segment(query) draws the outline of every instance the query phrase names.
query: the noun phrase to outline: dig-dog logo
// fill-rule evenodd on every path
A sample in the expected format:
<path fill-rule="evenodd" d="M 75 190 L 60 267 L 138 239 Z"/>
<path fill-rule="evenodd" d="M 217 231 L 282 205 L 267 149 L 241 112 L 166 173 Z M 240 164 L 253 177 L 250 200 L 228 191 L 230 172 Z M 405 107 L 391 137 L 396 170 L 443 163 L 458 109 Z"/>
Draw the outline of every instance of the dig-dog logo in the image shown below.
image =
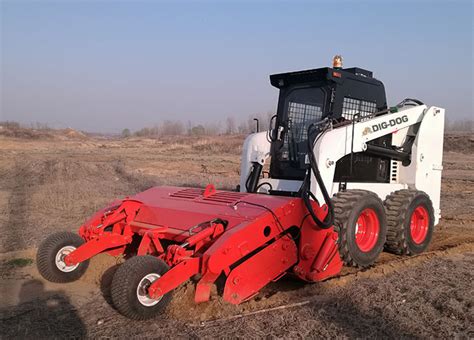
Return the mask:
<path fill-rule="evenodd" d="M 372 132 L 371 128 L 369 127 L 367 127 L 363 130 L 362 135 L 364 135 L 364 136 Z"/>
<path fill-rule="evenodd" d="M 407 115 L 403 115 L 405 116 L 394 118 L 396 119 L 391 119 L 385 122 L 380 123 L 372 125 L 371 129 L 373 133 L 374 132 L 398 125 L 408 121 L 408 119 Z"/>

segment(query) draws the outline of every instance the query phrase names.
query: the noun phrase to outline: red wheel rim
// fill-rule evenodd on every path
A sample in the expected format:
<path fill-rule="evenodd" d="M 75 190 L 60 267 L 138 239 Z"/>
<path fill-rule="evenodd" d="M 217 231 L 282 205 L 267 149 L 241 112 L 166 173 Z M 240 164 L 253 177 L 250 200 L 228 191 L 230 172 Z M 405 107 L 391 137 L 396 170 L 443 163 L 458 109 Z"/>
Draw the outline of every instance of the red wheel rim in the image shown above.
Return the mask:
<path fill-rule="evenodd" d="M 427 210 L 425 207 L 420 205 L 414 210 L 411 216 L 410 227 L 411 237 L 414 243 L 420 244 L 424 241 L 426 237 L 428 232 L 429 222 L 429 215 Z"/>
<path fill-rule="evenodd" d="M 380 229 L 380 225 L 379 220 L 376 213 L 373 209 L 367 208 L 361 212 L 357 220 L 355 230 L 355 237 L 356 243 L 359 248 L 363 252 L 368 252 L 373 249 L 377 242 L 379 235 Z"/>

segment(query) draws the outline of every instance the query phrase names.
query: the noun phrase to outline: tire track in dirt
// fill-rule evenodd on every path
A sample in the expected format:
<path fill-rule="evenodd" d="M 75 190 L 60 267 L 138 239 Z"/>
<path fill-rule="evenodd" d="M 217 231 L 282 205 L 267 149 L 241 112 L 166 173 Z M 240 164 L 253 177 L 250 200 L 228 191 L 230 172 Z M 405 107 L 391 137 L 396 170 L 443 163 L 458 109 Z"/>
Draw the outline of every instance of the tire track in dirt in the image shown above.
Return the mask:
<path fill-rule="evenodd" d="M 471 242 L 445 250 L 436 250 L 425 256 L 409 257 L 397 262 L 406 262 L 397 275 L 388 275 L 375 279 L 351 280 L 348 285 L 316 291 L 315 285 L 311 285 L 318 294 L 294 302 L 312 300 L 307 303 L 253 314 L 246 317 L 231 317 L 239 313 L 238 306 L 230 306 L 233 311 L 229 319 L 214 317 L 203 322 L 186 320 L 166 314 L 156 320 L 132 321 L 120 315 L 96 295 L 81 304 L 60 304 L 48 311 L 46 304 L 32 302 L 3 311 L 5 325 L 4 332 L 5 338 L 11 338 L 19 330 L 26 335 L 28 330 L 38 329 L 44 332 L 39 334 L 73 337 L 84 336 L 95 338 L 151 337 L 196 338 L 236 337 L 243 338 L 268 337 L 291 338 L 328 338 L 339 337 L 362 338 L 447 338 L 459 335 L 455 338 L 469 338 L 472 333 L 472 318 L 466 310 L 471 304 L 472 298 L 463 295 L 468 283 L 468 271 L 474 260 L 473 246 Z M 185 306 L 182 311 L 191 310 L 199 314 L 196 304 Z M 459 279 L 450 285 L 451 273 Z M 458 288 L 465 288 L 455 295 Z M 419 281 L 419 274 L 425 279 Z M 67 302 L 68 295 L 62 295 Z"/>
<path fill-rule="evenodd" d="M 227 303 L 219 296 L 214 293 L 210 302 L 196 305 L 194 301 L 194 284 L 189 281 L 175 290 L 173 299 L 168 309 L 168 313 L 171 317 L 182 320 L 195 321 L 204 321 L 253 311 L 265 308 L 270 308 L 289 303 L 301 302 L 334 287 L 341 287 L 355 280 L 379 278 L 406 268 L 412 267 L 435 258 L 474 252 L 474 242 L 470 241 L 443 246 L 437 249 L 413 256 L 395 256 L 383 262 L 366 269 L 360 269 L 344 267 L 340 275 L 322 282 L 312 284 L 304 283 L 292 278 L 284 278 L 263 288 L 259 295 L 243 304 L 235 306 Z M 107 293 L 107 286 L 110 282 L 110 271 L 116 262 L 112 257 L 104 255 L 94 258 L 84 277 L 72 284 L 62 286 L 69 294 L 77 296 L 77 287 L 82 286 L 88 286 L 90 290 L 81 290 L 84 294 L 84 298 L 88 298 L 92 294 L 102 300 Z M 4 262 L 16 258 L 32 258 L 36 252 L 35 248 L 0 254 L 0 261 Z M 33 265 L 19 272 L 19 277 L 26 275 L 45 281 L 39 275 Z M 189 305 L 195 306 L 189 310 Z"/>
<path fill-rule="evenodd" d="M 14 167 L 9 175 L 13 180 L 11 191 L 8 201 L 8 209 L 9 213 L 7 221 L 1 226 L 2 239 L 0 252 L 10 251 L 16 249 L 22 249 L 26 247 L 24 232 L 28 226 L 28 201 L 30 196 L 30 192 L 35 183 L 32 181 L 32 177 L 25 165 L 25 160 L 21 161 L 16 161 Z"/>
<path fill-rule="evenodd" d="M 125 162 L 119 159 L 108 164 L 102 165 L 83 163 L 67 158 L 37 159 L 27 156 L 19 157 L 0 173 L 0 190 L 6 192 L 4 204 L 5 217 L 0 219 L 0 253 L 37 246 L 40 241 L 48 234 L 54 232 L 58 228 L 64 229 L 77 227 L 79 222 L 89 214 L 83 212 L 89 205 L 93 206 L 97 200 L 101 200 L 108 195 L 120 198 L 125 192 L 129 195 L 145 190 L 152 186 L 157 185 L 155 179 L 144 175 L 128 172 L 125 166 Z M 88 188 L 98 190 L 92 198 L 87 197 Z M 101 182 L 94 188 L 91 182 L 91 178 Z M 88 200 L 92 201 L 85 205 Z"/>
<path fill-rule="evenodd" d="M 54 160 L 47 160 L 37 161 L 28 157 L 24 157 L 20 160 L 16 160 L 12 169 L 6 174 L 7 180 L 6 185 L 11 191 L 8 201 L 8 209 L 9 213 L 8 220 L 0 227 L 1 235 L 2 235 L 0 253 L 10 251 L 17 249 L 24 249 L 31 246 L 31 241 L 33 228 L 40 228 L 32 218 L 31 205 L 33 196 L 39 187 L 49 180 L 51 176 L 55 162 Z M 50 198 L 44 197 L 45 201 Z"/>

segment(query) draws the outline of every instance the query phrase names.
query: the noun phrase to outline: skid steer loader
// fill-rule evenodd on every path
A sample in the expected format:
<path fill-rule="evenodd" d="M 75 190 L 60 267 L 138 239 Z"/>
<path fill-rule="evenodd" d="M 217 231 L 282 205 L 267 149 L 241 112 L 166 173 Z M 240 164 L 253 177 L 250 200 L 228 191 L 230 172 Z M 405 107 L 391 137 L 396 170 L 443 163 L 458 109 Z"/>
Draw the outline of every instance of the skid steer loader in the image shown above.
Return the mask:
<path fill-rule="evenodd" d="M 141 320 L 158 316 L 169 302 L 174 289 L 190 279 L 196 282 L 195 302 L 209 301 L 212 285 L 220 285 L 224 301 L 236 304 L 249 300 L 265 285 L 287 274 L 308 282 L 322 281 L 338 274 L 343 264 L 362 267 L 372 266 L 382 250 L 408 255 L 420 253 L 427 248 L 440 217 L 440 193 L 444 120 L 444 109 L 425 105 L 418 100 L 406 99 L 395 107 L 388 108 L 383 83 L 373 77 L 372 72 L 359 68 L 342 68 L 339 56 L 332 67 L 272 75 L 269 81 L 280 91 L 276 116 L 271 119 L 269 131 L 250 134 L 244 142 L 241 165 L 241 178 L 238 191 L 220 191 L 210 185 L 204 188 L 155 187 L 133 196 L 113 202 L 93 216 L 80 227 L 78 233 L 60 232 L 51 235 L 42 242 L 37 252 L 37 266 L 42 276 L 49 281 L 66 283 L 79 279 L 87 269 L 90 258 L 102 252 L 127 259 L 114 274 L 111 287 L 112 302 L 118 311 L 129 318 Z"/>

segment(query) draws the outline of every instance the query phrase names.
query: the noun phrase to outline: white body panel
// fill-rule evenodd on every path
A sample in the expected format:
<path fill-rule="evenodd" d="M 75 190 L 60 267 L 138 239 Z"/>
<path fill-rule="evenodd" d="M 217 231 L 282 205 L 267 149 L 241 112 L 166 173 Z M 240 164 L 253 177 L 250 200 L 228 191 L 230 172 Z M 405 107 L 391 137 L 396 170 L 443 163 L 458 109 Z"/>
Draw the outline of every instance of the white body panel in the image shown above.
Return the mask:
<path fill-rule="evenodd" d="M 253 162 L 257 162 L 263 165 L 265 161 L 270 155 L 270 150 L 271 144 L 268 138 L 268 131 L 251 134 L 245 139 L 243 146 L 241 159 L 240 182 L 240 190 L 245 193 L 246 187 L 245 183 L 250 173 Z"/>
<path fill-rule="evenodd" d="M 411 188 L 426 192 L 430 196 L 435 213 L 435 225 L 440 219 L 440 199 L 444 122 L 444 109 L 422 105 L 414 107 L 407 106 L 394 113 L 385 114 L 370 120 L 363 121 L 326 131 L 318 140 L 314 148 L 314 152 L 322 178 L 330 196 L 338 192 L 340 183 L 333 183 L 336 162 L 343 157 L 353 152 L 360 152 L 365 151 L 367 142 L 388 134 L 392 134 L 392 145 L 401 146 L 412 126 L 420 122 L 420 125 L 412 149 L 411 162 L 409 166 L 402 166 L 401 162 L 393 161 L 391 170 L 390 183 L 347 183 L 347 189 L 363 189 L 373 191 L 383 200 L 391 193 L 397 190 Z M 245 182 L 248 177 L 253 162 L 258 162 L 263 165 L 270 154 L 270 143 L 267 137 L 267 131 L 247 136 L 243 149 L 241 168 L 241 191 L 245 191 Z M 267 182 L 271 184 L 273 190 L 298 191 L 302 182 L 268 178 L 261 178 L 259 183 Z M 320 202 L 324 201 L 313 174 L 311 181 L 311 190 Z M 267 192 L 267 186 L 262 186 L 260 192 Z M 352 142 L 353 131 L 355 136 Z"/>

